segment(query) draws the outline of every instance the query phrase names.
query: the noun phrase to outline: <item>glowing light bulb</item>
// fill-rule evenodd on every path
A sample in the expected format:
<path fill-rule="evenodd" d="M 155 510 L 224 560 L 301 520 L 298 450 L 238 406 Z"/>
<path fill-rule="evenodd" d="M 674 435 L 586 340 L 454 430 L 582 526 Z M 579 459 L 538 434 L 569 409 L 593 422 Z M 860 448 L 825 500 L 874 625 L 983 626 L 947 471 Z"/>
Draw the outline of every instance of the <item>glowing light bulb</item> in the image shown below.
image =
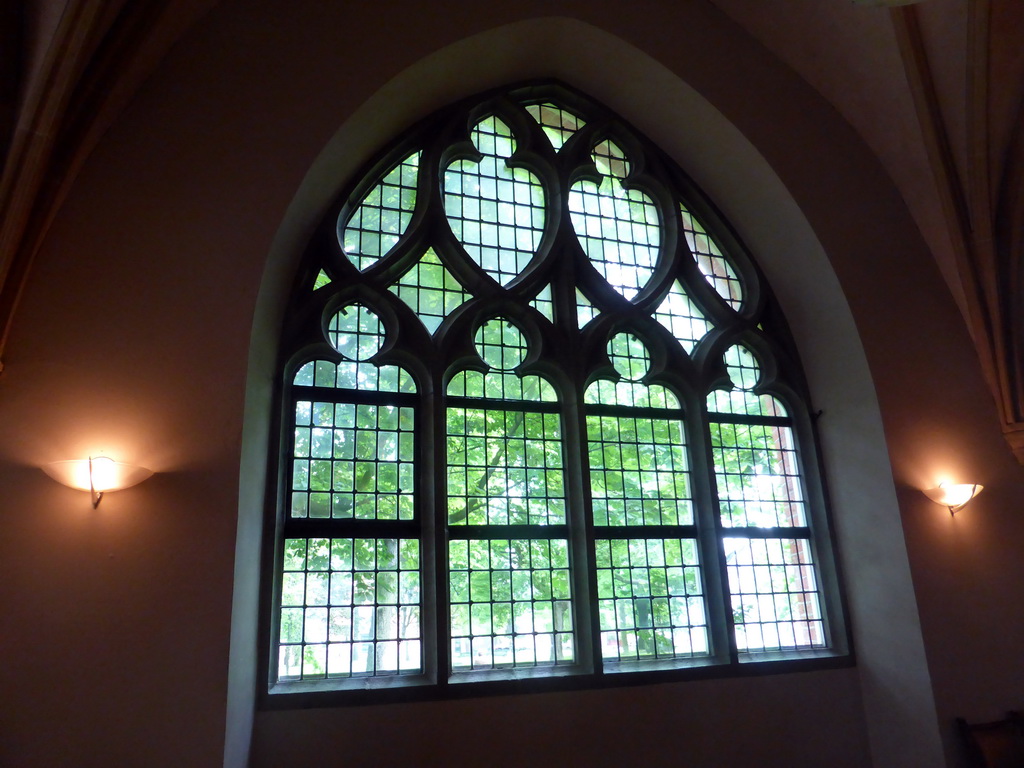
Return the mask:
<path fill-rule="evenodd" d="M 984 486 L 974 483 L 953 484 L 944 482 L 935 488 L 925 490 L 924 493 L 933 501 L 948 507 L 952 516 L 961 509 L 983 490 Z"/>

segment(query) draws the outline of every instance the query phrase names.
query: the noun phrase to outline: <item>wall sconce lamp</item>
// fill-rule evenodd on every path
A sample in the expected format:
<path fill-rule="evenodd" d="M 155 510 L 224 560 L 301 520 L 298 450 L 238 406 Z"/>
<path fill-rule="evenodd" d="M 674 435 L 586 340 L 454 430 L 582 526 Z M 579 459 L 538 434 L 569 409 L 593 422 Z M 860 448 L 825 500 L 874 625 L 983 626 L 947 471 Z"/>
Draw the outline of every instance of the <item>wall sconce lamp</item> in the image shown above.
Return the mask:
<path fill-rule="evenodd" d="M 976 496 L 982 491 L 984 486 L 975 483 L 955 484 L 942 483 L 937 487 L 923 491 L 932 501 L 947 506 L 952 517 L 958 511 L 962 509 Z"/>
<path fill-rule="evenodd" d="M 105 493 L 124 489 L 140 483 L 152 475 L 153 471 L 144 467 L 118 462 L 108 457 L 101 456 L 84 459 L 53 462 L 42 467 L 43 471 L 52 478 L 69 487 L 91 492 L 92 507 L 96 509 Z"/>

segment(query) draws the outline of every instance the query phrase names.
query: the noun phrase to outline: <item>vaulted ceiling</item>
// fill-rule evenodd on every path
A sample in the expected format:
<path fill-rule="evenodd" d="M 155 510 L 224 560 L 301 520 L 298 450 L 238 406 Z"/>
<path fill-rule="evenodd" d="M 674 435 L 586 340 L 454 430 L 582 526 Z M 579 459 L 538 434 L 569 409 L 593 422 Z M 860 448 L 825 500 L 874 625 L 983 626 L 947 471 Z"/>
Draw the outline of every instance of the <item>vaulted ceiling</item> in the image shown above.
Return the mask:
<path fill-rule="evenodd" d="M 1020 461 L 1024 462 L 1024 278 L 1021 273 L 1024 245 L 1024 6 L 1016 0 L 927 0 L 915 3 L 873 0 L 788 0 L 784 3 L 766 3 L 755 0 L 711 0 L 716 5 L 782 59 L 831 102 L 879 157 L 910 209 L 967 324 L 994 396 L 1006 436 Z"/>
<path fill-rule="evenodd" d="M 802 77 L 838 110 L 878 157 L 913 214 L 973 338 L 1005 434 L 1018 459 L 1024 462 L 1024 117 L 1024 6 L 1020 0 L 799 0 L 671 0 L 713 4 Z M 48 225 L 86 156 L 169 49 L 217 0 L 27 0 L 0 10 L 0 146 L 5 154 L 0 189 L 0 360 L 19 294 Z"/>

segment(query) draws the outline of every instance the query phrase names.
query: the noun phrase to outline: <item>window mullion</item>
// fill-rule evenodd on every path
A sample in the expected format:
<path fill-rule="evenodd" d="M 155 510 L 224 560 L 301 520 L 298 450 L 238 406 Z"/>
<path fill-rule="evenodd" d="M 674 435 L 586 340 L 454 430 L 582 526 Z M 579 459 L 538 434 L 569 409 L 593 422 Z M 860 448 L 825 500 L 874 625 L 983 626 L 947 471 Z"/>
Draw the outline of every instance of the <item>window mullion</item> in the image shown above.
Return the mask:
<path fill-rule="evenodd" d="M 700 549 L 702 573 L 705 583 L 705 590 L 712 655 L 719 663 L 737 663 L 737 655 L 726 560 L 723 544 L 719 501 L 716 486 L 707 407 L 700 393 L 691 393 L 686 411 L 700 417 L 687 419 L 688 437 L 691 453 L 694 513 L 698 529 L 698 545 Z"/>
<path fill-rule="evenodd" d="M 423 611 L 433 620 L 422 623 L 431 628 L 424 640 L 424 666 L 428 677 L 442 687 L 448 685 L 450 674 L 450 651 L 448 602 L 447 501 L 445 402 L 442 383 L 434 381 L 434 385 L 424 397 L 421 432 L 422 436 L 420 483 L 423 547 L 424 551 L 433 553 L 432 557 L 424 558 L 422 581 L 424 586 Z"/>
<path fill-rule="evenodd" d="M 590 495 L 587 491 L 589 470 L 586 447 L 586 416 L 579 397 L 574 392 L 564 400 L 564 425 L 563 444 L 566 457 L 566 485 L 574 591 L 574 606 L 576 614 L 578 662 L 582 671 L 603 674 L 603 666 L 599 648 L 600 627 L 597 600 L 597 579 L 593 556 L 595 535 Z"/>
<path fill-rule="evenodd" d="M 583 395 L 586 384 L 581 359 L 566 352 L 561 359 L 569 361 L 570 385 L 562 400 L 565 433 L 563 439 L 566 455 L 566 486 L 569 517 L 577 633 L 580 670 L 600 676 L 604 674 L 603 660 L 600 651 L 600 616 L 598 608 L 598 590 L 595 560 L 595 534 L 590 486 L 588 450 L 587 417 Z M 556 322 L 569 339 L 578 338 L 575 298 L 577 269 L 573 256 L 577 252 L 572 246 L 563 245 L 554 283 Z M 571 227 L 562 226 L 560 230 L 567 241 Z M 570 217 L 564 206 L 558 213 L 565 221 Z M 568 183 L 558 199 L 565 201 L 568 190 Z"/>

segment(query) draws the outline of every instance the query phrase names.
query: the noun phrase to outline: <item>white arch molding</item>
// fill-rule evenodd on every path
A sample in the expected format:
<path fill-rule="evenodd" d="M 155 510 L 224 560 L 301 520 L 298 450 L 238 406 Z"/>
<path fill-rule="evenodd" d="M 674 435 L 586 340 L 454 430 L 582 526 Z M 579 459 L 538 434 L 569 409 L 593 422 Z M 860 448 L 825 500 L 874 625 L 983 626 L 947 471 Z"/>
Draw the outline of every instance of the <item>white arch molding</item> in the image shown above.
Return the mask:
<path fill-rule="evenodd" d="M 685 72 L 674 71 L 617 37 L 576 19 L 553 17 L 518 22 L 481 33 L 436 51 L 388 82 L 348 118 L 316 159 L 295 195 L 267 257 L 251 338 L 241 465 L 225 765 L 246 766 L 253 719 L 257 647 L 258 578 L 267 450 L 278 330 L 296 267 L 309 237 L 341 186 L 389 140 L 442 105 L 487 89 L 534 78 L 555 77 L 583 91 L 623 116 L 674 158 L 714 202 L 743 239 L 768 278 L 798 345 L 814 402 L 826 414 L 820 421 L 821 448 L 832 501 L 833 525 L 844 575 L 868 735 L 874 766 L 941 766 L 943 757 L 906 550 L 876 396 L 858 333 L 835 272 L 800 206 L 755 146 L 711 103 L 684 81 Z M 708 56 L 727 56 L 708 47 Z"/>

